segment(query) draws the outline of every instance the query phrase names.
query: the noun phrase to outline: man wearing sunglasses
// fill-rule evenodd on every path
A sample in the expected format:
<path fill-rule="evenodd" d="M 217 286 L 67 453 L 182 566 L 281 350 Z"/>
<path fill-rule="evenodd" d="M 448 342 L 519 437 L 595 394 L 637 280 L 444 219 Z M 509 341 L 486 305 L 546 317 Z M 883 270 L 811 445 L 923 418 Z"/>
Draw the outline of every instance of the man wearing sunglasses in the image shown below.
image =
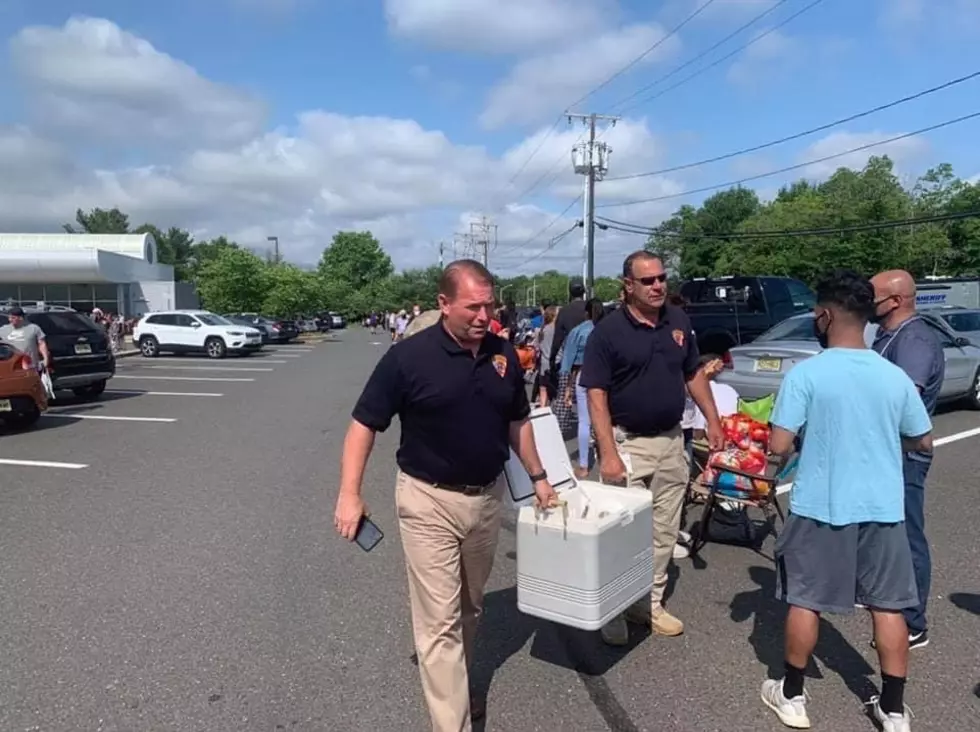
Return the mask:
<path fill-rule="evenodd" d="M 638 482 L 652 492 L 654 521 L 654 584 L 649 601 L 643 600 L 602 629 L 603 640 L 610 645 L 628 644 L 627 619 L 649 626 L 660 635 L 677 636 L 683 632 L 684 624 L 665 609 L 663 603 L 669 565 L 677 541 L 689 473 L 680 424 L 688 392 L 704 415 L 706 435 L 713 450 L 723 447 L 722 429 L 708 379 L 699 368 L 699 354 L 690 320 L 680 307 L 667 303 L 667 275 L 661 258 L 643 249 L 628 256 L 623 265 L 624 305 L 598 323 L 587 344 L 579 382 L 588 392 L 589 411 L 598 444 L 601 476 L 606 483 Z"/>

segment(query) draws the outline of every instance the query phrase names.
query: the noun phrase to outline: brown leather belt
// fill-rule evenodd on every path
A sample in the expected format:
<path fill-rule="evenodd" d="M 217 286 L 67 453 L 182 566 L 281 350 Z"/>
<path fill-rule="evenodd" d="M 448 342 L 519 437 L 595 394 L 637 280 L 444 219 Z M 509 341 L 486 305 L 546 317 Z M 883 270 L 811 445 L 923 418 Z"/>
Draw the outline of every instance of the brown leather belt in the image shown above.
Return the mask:
<path fill-rule="evenodd" d="M 485 485 L 459 484 L 433 483 L 433 487 L 443 490 L 469 496 L 476 496 L 485 494 L 496 485 L 497 481 L 496 479 Z"/>

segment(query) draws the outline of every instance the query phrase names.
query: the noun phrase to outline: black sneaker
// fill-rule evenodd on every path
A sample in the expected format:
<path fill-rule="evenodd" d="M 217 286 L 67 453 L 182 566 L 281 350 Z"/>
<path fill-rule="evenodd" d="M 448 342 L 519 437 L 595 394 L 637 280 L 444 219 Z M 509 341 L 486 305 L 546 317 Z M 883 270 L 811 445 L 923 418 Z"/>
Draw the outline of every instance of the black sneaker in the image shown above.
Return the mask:
<path fill-rule="evenodd" d="M 909 646 L 910 650 L 918 648 L 924 648 L 929 644 L 928 631 L 922 631 L 918 633 L 909 633 Z M 872 639 L 870 643 L 871 648 L 876 649 L 876 642 Z"/>

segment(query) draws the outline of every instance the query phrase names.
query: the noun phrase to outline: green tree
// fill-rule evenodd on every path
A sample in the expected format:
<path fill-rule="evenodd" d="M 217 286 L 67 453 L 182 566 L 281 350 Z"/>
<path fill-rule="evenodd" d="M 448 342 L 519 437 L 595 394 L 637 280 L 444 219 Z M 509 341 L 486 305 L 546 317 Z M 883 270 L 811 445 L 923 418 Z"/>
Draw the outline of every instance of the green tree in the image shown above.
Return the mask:
<path fill-rule="evenodd" d="M 171 226 L 165 233 L 154 225 L 147 223 L 137 228 L 134 233 L 146 233 L 151 235 L 157 243 L 159 263 L 170 265 L 174 267 L 175 281 L 190 281 L 193 276 L 192 268 L 195 245 L 194 239 L 186 230 Z"/>
<path fill-rule="evenodd" d="M 197 276 L 196 284 L 204 306 L 213 312 L 249 312 L 262 311 L 269 291 L 269 269 L 262 259 L 247 250 L 231 247 L 221 249 L 214 257 L 203 264 Z"/>
<path fill-rule="evenodd" d="M 95 208 L 87 213 L 81 209 L 77 209 L 75 218 L 76 224 L 67 223 L 62 226 L 65 232 L 71 234 L 83 233 L 88 234 L 129 234 L 129 218 L 117 208 L 108 209 Z"/>
<path fill-rule="evenodd" d="M 322 284 L 324 300 L 330 309 L 342 312 L 349 317 L 361 315 L 373 307 L 373 303 L 384 301 L 383 288 L 394 272 L 393 262 L 370 232 L 338 232 L 321 256 L 317 271 Z"/>
<path fill-rule="evenodd" d="M 315 273 L 303 270 L 293 265 L 283 263 L 278 265 L 266 263 L 266 291 L 261 312 L 271 315 L 282 316 L 294 316 L 298 314 L 311 314 L 321 310 L 323 303 L 322 290 L 319 279 Z"/>

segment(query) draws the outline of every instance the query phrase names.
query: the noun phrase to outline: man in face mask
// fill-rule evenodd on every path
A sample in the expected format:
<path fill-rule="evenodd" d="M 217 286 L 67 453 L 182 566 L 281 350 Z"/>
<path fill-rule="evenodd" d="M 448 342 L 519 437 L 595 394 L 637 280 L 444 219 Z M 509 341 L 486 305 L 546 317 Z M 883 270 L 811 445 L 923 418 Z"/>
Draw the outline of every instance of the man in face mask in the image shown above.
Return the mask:
<path fill-rule="evenodd" d="M 904 370 L 915 384 L 930 415 L 934 412 L 944 376 L 945 361 L 941 344 L 934 329 L 916 314 L 916 283 L 907 271 L 894 270 L 879 273 L 872 280 L 875 290 L 875 320 L 880 326 L 873 345 L 875 351 Z M 924 493 L 927 474 L 932 461 L 932 452 L 907 452 L 904 457 L 905 502 L 906 527 L 912 552 L 920 604 L 904 612 L 909 631 L 910 648 L 921 648 L 928 644 L 926 607 L 931 581 L 931 558 L 924 525 Z"/>

